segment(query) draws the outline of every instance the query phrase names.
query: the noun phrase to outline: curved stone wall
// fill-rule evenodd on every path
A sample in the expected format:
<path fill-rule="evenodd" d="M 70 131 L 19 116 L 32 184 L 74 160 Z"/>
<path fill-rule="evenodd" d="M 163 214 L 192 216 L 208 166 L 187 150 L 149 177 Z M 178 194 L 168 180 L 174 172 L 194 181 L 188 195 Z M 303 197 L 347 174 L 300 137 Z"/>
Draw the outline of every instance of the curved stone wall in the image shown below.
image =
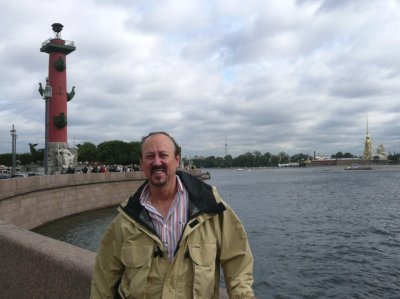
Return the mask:
<path fill-rule="evenodd" d="M 133 194 L 144 180 L 143 172 L 129 172 L 125 173 L 114 172 L 110 173 L 96 173 L 63 175 L 41 176 L 13 179 L 0 180 L 0 220 L 2 220 L 22 228 L 31 229 L 59 218 L 78 213 L 90 210 L 118 205 L 130 195 Z"/>
<path fill-rule="evenodd" d="M 90 290 L 90 284 L 95 258 L 95 253 L 72 245 L 43 236 L 2 221 L 0 221 L 0 259 L 1 263 L 0 272 L 0 298 L 56 298 L 61 299 L 80 298 L 85 299 L 89 298 Z"/>

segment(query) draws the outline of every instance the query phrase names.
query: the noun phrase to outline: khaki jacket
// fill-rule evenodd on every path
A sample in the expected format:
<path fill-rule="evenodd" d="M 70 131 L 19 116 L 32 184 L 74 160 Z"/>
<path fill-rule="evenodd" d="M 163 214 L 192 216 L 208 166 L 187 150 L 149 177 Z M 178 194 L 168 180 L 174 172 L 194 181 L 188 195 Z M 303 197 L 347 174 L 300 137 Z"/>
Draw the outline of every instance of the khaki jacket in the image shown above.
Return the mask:
<path fill-rule="evenodd" d="M 91 286 L 91 299 L 104 298 L 147 298 L 151 299 L 162 298 L 168 299 L 211 298 L 219 298 L 220 266 L 222 266 L 227 290 L 230 298 L 254 298 L 252 289 L 253 279 L 252 273 L 253 267 L 253 258 L 244 229 L 240 221 L 233 211 L 221 198 L 214 187 L 212 187 L 184 172 L 177 172 L 189 195 L 189 215 L 188 220 L 172 262 L 168 260 L 162 243 L 152 227 L 151 221 L 144 208 L 140 205 L 139 198 L 145 184 L 141 186 L 137 192 L 118 208 L 120 213 L 113 221 L 105 232 L 98 251 Z"/>

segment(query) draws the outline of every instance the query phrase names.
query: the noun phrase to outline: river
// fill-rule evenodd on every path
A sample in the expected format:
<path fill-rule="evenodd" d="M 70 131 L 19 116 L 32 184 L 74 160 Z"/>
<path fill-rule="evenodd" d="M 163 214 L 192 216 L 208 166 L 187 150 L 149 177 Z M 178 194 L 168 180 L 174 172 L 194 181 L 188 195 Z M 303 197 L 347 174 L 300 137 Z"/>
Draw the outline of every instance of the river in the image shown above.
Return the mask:
<path fill-rule="evenodd" d="M 217 186 L 219 192 L 240 217 L 246 229 L 255 260 L 254 269 L 255 284 L 254 289 L 259 298 L 400 298 L 400 167 L 382 167 L 372 170 L 347 171 L 339 167 L 319 167 L 317 168 L 261 168 L 239 171 L 235 169 L 210 169 L 211 177 L 207 182 Z M 101 235 L 116 213 L 113 208 L 95 211 L 67 217 L 35 230 L 40 233 L 96 252 Z"/>

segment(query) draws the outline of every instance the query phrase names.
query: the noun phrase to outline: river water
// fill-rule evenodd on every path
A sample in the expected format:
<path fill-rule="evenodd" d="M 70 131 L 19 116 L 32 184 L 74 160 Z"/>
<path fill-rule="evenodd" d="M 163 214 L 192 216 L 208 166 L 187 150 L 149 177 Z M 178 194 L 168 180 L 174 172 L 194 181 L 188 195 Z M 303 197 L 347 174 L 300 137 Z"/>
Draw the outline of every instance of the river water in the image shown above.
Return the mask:
<path fill-rule="evenodd" d="M 217 186 L 219 192 L 240 217 L 246 229 L 255 260 L 254 269 L 255 282 L 254 289 L 259 298 L 400 298 L 400 167 L 383 167 L 372 170 L 347 171 L 338 167 L 321 167 L 317 168 L 264 168 L 238 171 L 234 169 L 210 169 L 211 179 L 207 182 Z M 36 230 L 37 232 L 95 251 L 105 228 L 116 214 L 114 208 L 95 211 L 65 218 Z"/>

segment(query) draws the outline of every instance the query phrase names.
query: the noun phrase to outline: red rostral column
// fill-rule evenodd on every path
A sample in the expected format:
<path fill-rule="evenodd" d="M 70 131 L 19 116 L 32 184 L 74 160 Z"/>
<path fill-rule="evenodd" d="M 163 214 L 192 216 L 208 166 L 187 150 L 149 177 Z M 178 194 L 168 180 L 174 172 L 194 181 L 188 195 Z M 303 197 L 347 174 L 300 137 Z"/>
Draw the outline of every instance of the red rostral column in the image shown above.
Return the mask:
<path fill-rule="evenodd" d="M 70 93 L 67 92 L 66 75 L 66 56 L 75 50 L 74 42 L 68 41 L 61 39 L 60 32 L 62 31 L 63 25 L 59 23 L 53 23 L 52 27 L 56 37 L 49 39 L 42 43 L 41 52 L 49 53 L 49 70 L 48 74 L 49 84 L 52 88 L 52 95 L 49 101 L 49 132 L 48 141 L 50 142 L 67 143 L 67 102 L 74 96 L 74 87 Z"/>

